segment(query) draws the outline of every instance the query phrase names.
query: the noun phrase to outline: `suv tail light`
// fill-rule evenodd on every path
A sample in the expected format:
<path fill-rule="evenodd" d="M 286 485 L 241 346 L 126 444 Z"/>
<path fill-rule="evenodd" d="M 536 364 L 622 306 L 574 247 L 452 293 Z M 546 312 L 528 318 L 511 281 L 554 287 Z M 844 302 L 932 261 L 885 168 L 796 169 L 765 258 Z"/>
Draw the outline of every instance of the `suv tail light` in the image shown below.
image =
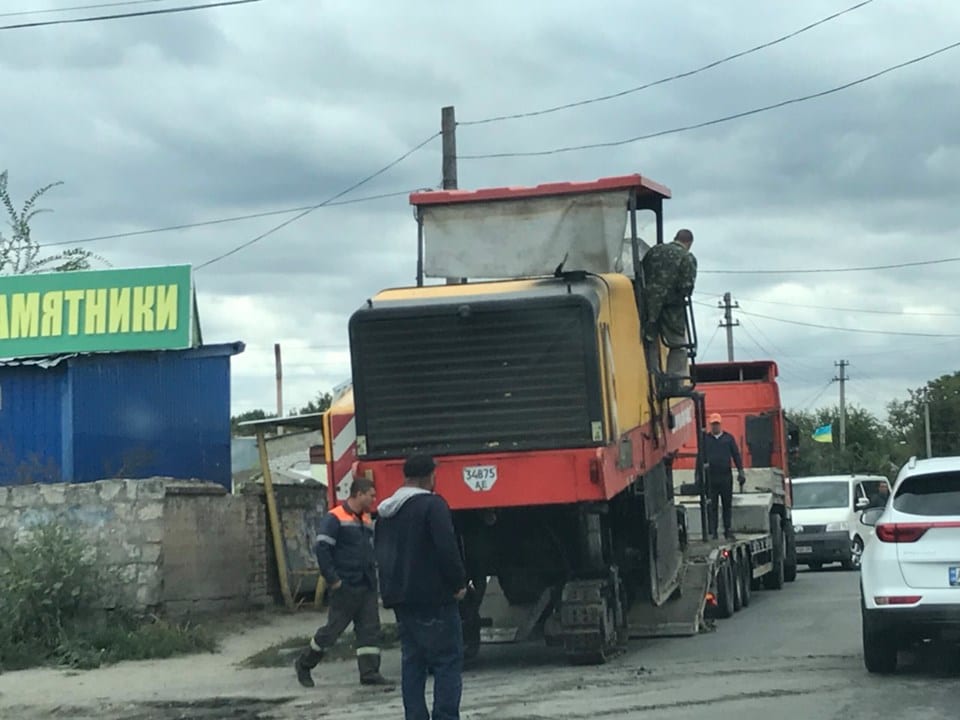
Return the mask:
<path fill-rule="evenodd" d="M 876 537 L 883 542 L 892 543 L 913 543 L 920 539 L 932 525 L 927 523 L 884 523 L 876 526 L 875 531 Z"/>
<path fill-rule="evenodd" d="M 960 521 L 933 521 L 935 522 L 917 523 L 883 523 L 876 526 L 875 531 L 876 537 L 884 542 L 895 543 L 908 543 L 917 542 L 929 529 L 946 528 L 960 528 Z"/>

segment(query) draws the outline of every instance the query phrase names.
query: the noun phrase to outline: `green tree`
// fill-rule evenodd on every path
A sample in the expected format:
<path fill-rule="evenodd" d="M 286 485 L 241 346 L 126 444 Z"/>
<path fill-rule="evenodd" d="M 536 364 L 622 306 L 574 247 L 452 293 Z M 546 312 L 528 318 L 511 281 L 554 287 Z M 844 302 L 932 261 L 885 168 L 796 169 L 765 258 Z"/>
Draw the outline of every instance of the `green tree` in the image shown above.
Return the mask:
<path fill-rule="evenodd" d="M 247 411 L 231 417 L 231 430 L 233 435 L 238 436 L 251 436 L 255 435 L 255 431 L 249 427 L 240 427 L 240 423 L 248 421 L 262 420 L 276 417 L 276 415 L 261 409 L 256 409 Z"/>
<path fill-rule="evenodd" d="M 63 183 L 52 183 L 42 187 L 32 194 L 19 210 L 16 206 L 9 192 L 7 170 L 0 173 L 0 200 L 6 211 L 11 234 L 7 235 L 0 232 L 0 275 L 32 274 L 53 271 L 60 272 L 90 269 L 92 261 L 96 260 L 106 265 L 110 264 L 100 256 L 84 248 L 71 248 L 52 255 L 41 256 L 41 245 L 32 237 L 30 223 L 39 214 L 48 210 L 36 207 L 37 203 L 46 192 Z"/>
<path fill-rule="evenodd" d="M 929 402 L 932 456 L 960 455 L 960 371 L 931 380 L 923 387 L 908 391 L 908 399 L 891 402 L 888 406 L 889 421 L 907 455 L 926 456 L 924 409 L 925 400 Z"/>
<path fill-rule="evenodd" d="M 797 457 L 791 460 L 791 473 L 792 477 L 860 472 L 874 473 L 891 476 L 905 459 L 905 449 L 901 446 L 896 432 L 886 423 L 865 409 L 854 405 L 847 408 L 846 421 L 846 447 L 841 449 L 839 443 L 839 407 L 823 408 L 810 412 L 789 412 L 789 416 L 800 428 L 800 449 Z M 831 423 L 833 427 L 833 443 L 822 443 L 814 441 L 812 437 L 815 428 Z"/>
<path fill-rule="evenodd" d="M 231 416 L 231 426 L 232 434 L 236 436 L 253 436 L 256 432 L 251 428 L 243 428 L 239 426 L 242 422 L 268 419 L 277 417 L 276 413 L 269 413 L 262 409 L 255 409 Z M 316 397 L 292 414 L 297 415 L 303 415 L 323 412 L 329 408 L 332 403 L 332 394 L 328 392 L 319 392 Z"/>
<path fill-rule="evenodd" d="M 332 394 L 328 392 L 319 392 L 315 399 L 310 401 L 296 413 L 300 415 L 319 413 L 326 411 L 332 405 Z"/>

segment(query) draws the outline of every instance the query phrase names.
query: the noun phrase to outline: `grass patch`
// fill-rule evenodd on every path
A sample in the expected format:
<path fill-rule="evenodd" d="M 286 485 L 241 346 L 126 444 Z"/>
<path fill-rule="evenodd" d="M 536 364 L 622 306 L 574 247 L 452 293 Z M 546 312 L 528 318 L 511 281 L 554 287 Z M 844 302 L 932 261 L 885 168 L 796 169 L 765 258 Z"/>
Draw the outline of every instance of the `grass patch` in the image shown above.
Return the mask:
<path fill-rule="evenodd" d="M 255 668 L 264 668 L 285 667 L 294 661 L 296 655 L 304 649 L 309 642 L 309 638 L 297 636 L 286 639 L 268 647 L 249 657 L 240 664 L 244 667 Z M 343 660 L 355 658 L 356 640 L 355 634 L 351 632 L 344 633 L 333 648 L 327 653 L 325 660 Z M 391 649 L 399 646 L 398 630 L 395 624 L 387 624 L 382 626 L 380 649 Z"/>
<path fill-rule="evenodd" d="M 102 611 L 106 599 L 118 588 L 120 579 L 98 569 L 94 552 L 69 529 L 54 524 L 37 527 L 11 548 L 0 549 L 0 670 L 14 670 L 47 664 L 59 664 L 81 669 L 88 669 L 123 660 L 165 658 L 178 654 L 215 650 L 215 640 L 201 628 L 188 623 L 178 624 L 154 617 L 139 616 L 123 610 Z"/>

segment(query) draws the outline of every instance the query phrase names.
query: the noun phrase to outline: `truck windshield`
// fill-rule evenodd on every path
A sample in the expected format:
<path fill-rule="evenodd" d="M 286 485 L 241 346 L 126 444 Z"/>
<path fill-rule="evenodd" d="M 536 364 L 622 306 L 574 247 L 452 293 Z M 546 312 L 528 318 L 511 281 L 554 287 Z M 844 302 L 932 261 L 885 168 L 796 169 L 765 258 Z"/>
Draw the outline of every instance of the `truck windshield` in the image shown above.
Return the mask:
<path fill-rule="evenodd" d="M 847 507 L 849 503 L 849 484 L 845 482 L 823 481 L 824 482 L 795 483 L 792 489 L 794 509 L 818 509 Z"/>

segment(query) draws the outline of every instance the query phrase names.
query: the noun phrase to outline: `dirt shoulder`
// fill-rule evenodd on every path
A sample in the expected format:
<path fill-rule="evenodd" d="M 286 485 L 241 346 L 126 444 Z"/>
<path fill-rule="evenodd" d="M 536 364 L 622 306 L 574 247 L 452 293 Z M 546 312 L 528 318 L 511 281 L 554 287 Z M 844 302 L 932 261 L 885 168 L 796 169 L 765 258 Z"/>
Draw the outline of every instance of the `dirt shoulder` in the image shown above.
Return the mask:
<path fill-rule="evenodd" d="M 305 698 L 315 703 L 328 696 L 330 702 L 348 698 L 358 690 L 356 668 L 351 660 L 325 662 L 315 673 L 318 687 L 308 693 L 297 684 L 290 664 L 280 665 L 276 658 L 284 646 L 295 647 L 297 637 L 305 643 L 324 619 L 322 613 L 306 612 L 220 619 L 216 624 L 234 629 L 222 639 L 217 653 L 189 655 L 165 660 L 128 662 L 89 671 L 44 668 L 0 674 L 0 717 L 33 718 L 119 718 L 137 720 L 176 718 L 258 718 L 272 706 Z M 399 652 L 387 651 L 384 666 L 397 676 L 399 668 Z M 273 661 L 256 663 L 273 667 L 251 667 L 251 659 L 273 648 Z M 253 714 L 236 714 L 239 707 L 249 708 Z"/>

